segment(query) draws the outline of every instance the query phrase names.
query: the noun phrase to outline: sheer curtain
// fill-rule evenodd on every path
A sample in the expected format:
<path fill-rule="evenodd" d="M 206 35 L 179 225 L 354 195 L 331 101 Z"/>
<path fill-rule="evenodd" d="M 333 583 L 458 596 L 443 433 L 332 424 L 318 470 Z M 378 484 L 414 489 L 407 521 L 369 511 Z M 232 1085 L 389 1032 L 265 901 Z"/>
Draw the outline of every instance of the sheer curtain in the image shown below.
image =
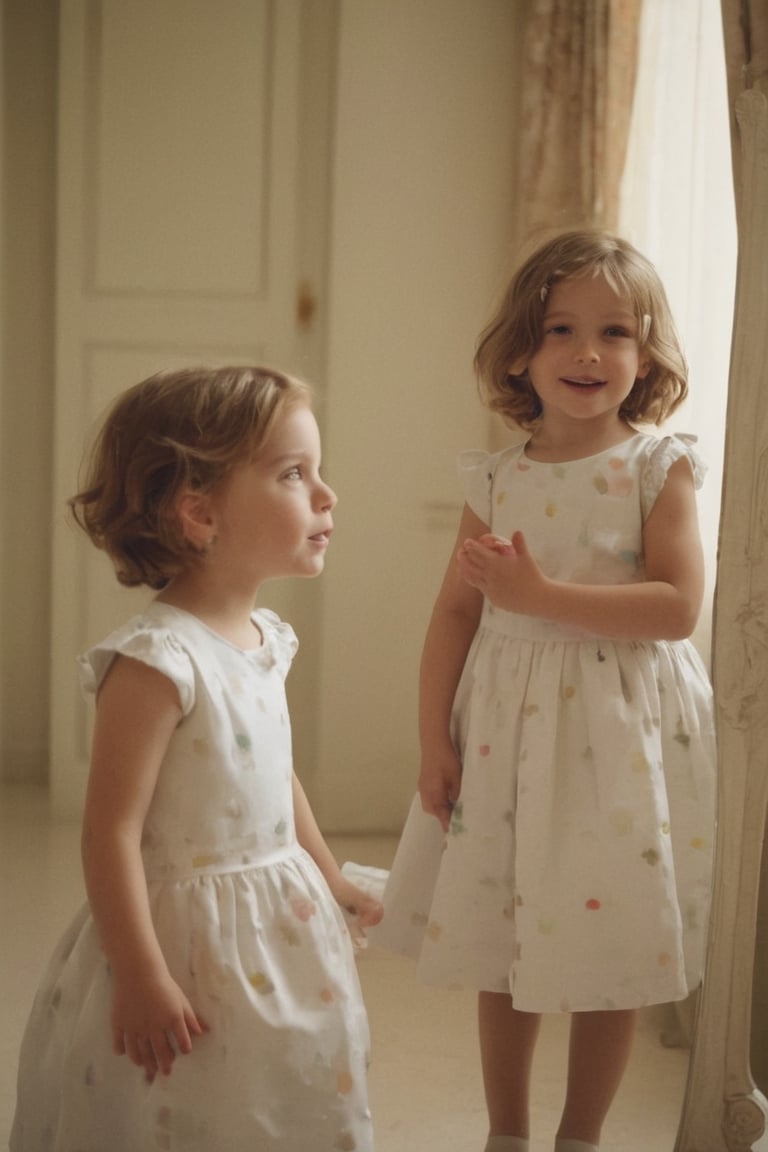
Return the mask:
<path fill-rule="evenodd" d="M 699 501 L 708 566 L 709 598 L 696 639 L 705 657 L 709 654 L 711 626 L 711 597 L 714 581 L 737 249 L 727 88 L 721 14 L 719 0 L 643 0 L 637 82 L 622 189 L 619 229 L 656 264 L 667 289 L 690 366 L 690 396 L 670 423 L 671 428 L 696 434 L 709 470 Z"/>
<path fill-rule="evenodd" d="M 725 424 L 737 250 L 726 73 L 719 0 L 643 0 L 637 82 L 620 202 L 619 230 L 655 263 L 667 290 L 690 367 L 690 397 L 667 425 L 669 430 L 692 432 L 699 438 L 698 448 L 710 468 L 698 501 L 707 567 L 707 597 L 694 640 L 706 661 L 710 658 L 717 541 L 720 508 Z M 692 997 L 681 1005 L 669 1006 L 661 1018 L 662 1034 L 668 1043 L 690 1042 L 696 1002 Z"/>

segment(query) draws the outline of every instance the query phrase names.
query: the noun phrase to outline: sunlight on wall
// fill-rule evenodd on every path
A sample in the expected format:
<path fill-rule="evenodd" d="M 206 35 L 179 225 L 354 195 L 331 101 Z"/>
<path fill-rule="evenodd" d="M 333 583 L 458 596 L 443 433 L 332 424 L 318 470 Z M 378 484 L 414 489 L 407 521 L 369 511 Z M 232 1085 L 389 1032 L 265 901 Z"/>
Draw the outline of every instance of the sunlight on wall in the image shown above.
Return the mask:
<path fill-rule="evenodd" d="M 645 0 L 635 109 L 623 186 L 621 231 L 656 264 L 666 287 L 690 366 L 690 397 L 670 422 L 669 429 L 694 433 L 709 470 L 699 502 L 708 573 L 708 598 L 695 639 L 704 654 L 708 656 L 711 636 L 711 599 L 714 583 L 724 444 L 724 431 L 736 266 L 736 234 L 725 66 L 719 0 Z"/>

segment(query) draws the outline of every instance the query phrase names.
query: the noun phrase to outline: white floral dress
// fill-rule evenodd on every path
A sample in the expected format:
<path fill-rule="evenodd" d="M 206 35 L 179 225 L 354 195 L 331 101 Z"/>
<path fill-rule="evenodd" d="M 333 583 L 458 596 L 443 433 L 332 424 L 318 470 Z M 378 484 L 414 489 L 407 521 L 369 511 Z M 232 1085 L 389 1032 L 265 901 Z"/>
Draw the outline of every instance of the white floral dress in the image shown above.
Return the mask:
<path fill-rule="evenodd" d="M 493 608 L 487 601 L 455 698 L 452 734 L 462 762 L 462 782 L 448 837 L 414 800 L 386 889 L 384 922 L 369 936 L 380 945 L 419 956 L 418 974 L 426 983 L 510 992 L 518 1009 L 549 1012 L 628 1008 L 684 998 L 700 982 L 710 895 L 714 822 L 715 746 L 711 688 L 704 665 L 690 642 L 616 640 Z M 551 578 L 578 583 L 630 583 L 644 580 L 642 528 L 673 462 L 687 454 L 698 487 L 704 472 L 688 437 L 657 438 L 643 433 L 594 457 L 557 464 L 532 461 L 521 444 L 496 455 L 462 453 L 467 503 L 494 532 L 506 536 L 521 529 L 536 560 Z"/>
<path fill-rule="evenodd" d="M 146 1084 L 142 1070 L 111 1051 L 109 970 L 86 906 L 60 942 L 38 993 L 22 1047 L 12 1152 L 308 1152 L 371 1152 L 373 1145 L 367 1090 L 368 1029 L 349 936 L 342 915 L 317 867 L 296 841 L 292 804 L 292 755 L 284 681 L 297 645 L 292 629 L 265 609 L 253 615 L 265 641 L 259 650 L 241 651 L 181 610 L 157 602 L 82 658 L 84 686 L 95 693 L 116 654 L 124 654 L 158 669 L 176 684 L 184 712 L 164 759 L 145 825 L 142 850 L 156 932 L 171 972 L 211 1030 L 193 1042 L 193 1053 L 176 1059 L 171 1075 Z"/>

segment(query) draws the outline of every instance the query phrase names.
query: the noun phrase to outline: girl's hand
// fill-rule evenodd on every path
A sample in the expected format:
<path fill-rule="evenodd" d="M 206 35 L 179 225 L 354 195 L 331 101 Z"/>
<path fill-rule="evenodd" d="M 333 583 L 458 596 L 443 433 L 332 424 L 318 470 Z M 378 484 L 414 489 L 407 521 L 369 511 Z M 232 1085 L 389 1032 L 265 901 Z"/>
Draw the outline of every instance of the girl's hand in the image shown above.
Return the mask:
<path fill-rule="evenodd" d="M 363 937 L 365 928 L 378 924 L 383 915 L 383 907 L 380 902 L 357 886 L 343 874 L 333 854 L 322 836 L 302 785 L 294 771 L 293 780 L 294 816 L 298 841 L 317 864 L 335 900 L 347 913 L 355 918 L 356 924 L 352 926 Z"/>
<path fill-rule="evenodd" d="M 181 988 L 167 975 L 151 982 L 139 981 L 132 983 L 115 978 L 111 1017 L 114 1052 L 127 1056 L 137 1067 L 143 1067 L 148 1081 L 152 1082 L 157 1074 L 169 1075 L 177 1053 L 188 1054 L 192 1051 L 192 1037 L 201 1035 L 208 1030 L 207 1025 L 197 1016 Z"/>
<path fill-rule="evenodd" d="M 477 543 L 499 554 L 504 555 L 510 552 L 512 545 L 510 540 L 506 538 L 493 533 L 485 533 L 476 540 Z"/>
<path fill-rule="evenodd" d="M 382 903 L 372 895 L 343 877 L 333 894 L 338 903 L 348 914 L 354 918 L 361 929 L 377 925 L 382 919 L 384 912 Z"/>
<path fill-rule="evenodd" d="M 457 757 L 452 747 L 448 747 L 443 753 L 423 759 L 418 785 L 422 807 L 425 813 L 435 816 L 440 822 L 444 832 L 449 830 L 452 812 L 459 795 L 461 782 L 461 768 Z"/>
<path fill-rule="evenodd" d="M 466 582 L 483 593 L 493 606 L 504 610 L 535 616 L 546 615 L 545 605 L 549 583 L 529 552 L 523 534 L 516 531 L 510 541 L 488 534 L 477 539 L 467 539 L 459 551 L 457 561 L 460 573 Z"/>
<path fill-rule="evenodd" d="M 339 871 L 331 889 L 333 896 L 346 914 L 349 933 L 355 948 L 363 949 L 368 945 L 365 930 L 378 924 L 384 915 L 383 905 L 379 900 L 350 881 Z"/>

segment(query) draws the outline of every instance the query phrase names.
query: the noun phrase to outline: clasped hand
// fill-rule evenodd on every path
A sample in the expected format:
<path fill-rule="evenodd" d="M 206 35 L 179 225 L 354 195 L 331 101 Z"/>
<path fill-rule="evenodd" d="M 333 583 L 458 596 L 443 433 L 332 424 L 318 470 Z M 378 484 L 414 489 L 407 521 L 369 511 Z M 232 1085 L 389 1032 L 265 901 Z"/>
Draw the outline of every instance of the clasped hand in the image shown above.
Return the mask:
<path fill-rule="evenodd" d="M 338 879 L 331 885 L 332 894 L 337 902 L 345 911 L 350 919 L 348 925 L 351 938 L 356 945 L 364 946 L 366 938 L 365 928 L 376 926 L 382 919 L 384 912 L 383 906 L 379 900 L 340 875 Z"/>
<path fill-rule="evenodd" d="M 129 981 L 115 978 L 111 1017 L 114 1052 L 126 1055 L 136 1065 L 143 1068 L 148 1081 L 153 1081 L 158 1072 L 166 1076 L 170 1073 L 177 1053 L 188 1054 L 192 1049 L 192 1038 L 201 1035 L 208 1030 L 207 1025 L 198 1017 L 182 990 L 168 974 L 145 980 Z"/>
<path fill-rule="evenodd" d="M 531 615 L 543 615 L 548 583 L 546 578 L 528 550 L 523 533 L 515 532 L 510 541 L 492 534 L 466 540 L 458 552 L 457 561 L 460 573 L 467 583 L 481 591 L 494 607 L 504 610 Z"/>

